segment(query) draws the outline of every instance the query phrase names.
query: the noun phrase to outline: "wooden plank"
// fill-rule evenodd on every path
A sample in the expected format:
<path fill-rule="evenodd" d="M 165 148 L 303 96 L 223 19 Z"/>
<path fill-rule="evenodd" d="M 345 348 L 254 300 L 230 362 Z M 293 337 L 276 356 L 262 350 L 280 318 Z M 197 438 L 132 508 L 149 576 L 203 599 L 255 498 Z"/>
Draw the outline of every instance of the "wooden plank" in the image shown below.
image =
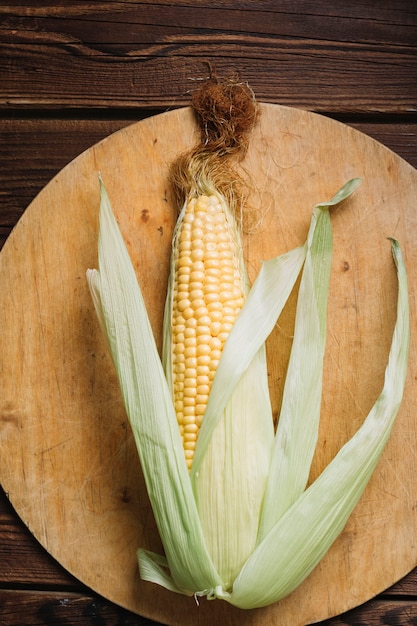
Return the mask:
<path fill-rule="evenodd" d="M 208 3 L 178 6 L 115 2 L 97 9 L 94 4 L 52 6 L 49 2 L 36 7 L 27 2 L 13 8 L 3 7 L 0 53 L 7 59 L 0 85 L 0 106 L 4 108 L 43 107 L 119 106 L 127 108 L 184 105 L 194 81 L 207 77 L 207 61 L 214 62 L 220 74 L 237 71 L 249 82 L 260 100 L 319 111 L 354 112 L 358 110 L 408 114 L 414 111 L 417 98 L 416 71 L 417 12 L 408 1 L 385 3 L 378 21 L 364 2 L 353 17 L 340 2 L 325 15 L 312 12 L 312 2 L 297 3 L 297 12 L 288 8 L 257 8 L 253 2 L 239 3 L 239 8 L 233 8 L 229 3 L 208 9 Z"/>
<path fill-rule="evenodd" d="M 4 244 L 12 229 L 10 228 L 12 227 L 6 227 L 0 226 L 0 250 L 1 250 Z"/>
<path fill-rule="evenodd" d="M 66 43 L 82 41 L 100 49 L 115 45 L 127 52 L 144 43 L 160 44 L 168 40 L 179 42 L 192 36 L 199 36 L 214 33 L 225 33 L 232 38 L 238 34 L 251 37 L 256 32 L 283 38 L 306 38 L 327 41 L 371 41 L 380 45 L 396 43 L 415 46 L 413 23 L 416 11 L 415 5 L 409 0 L 386 1 L 380 6 L 377 20 L 372 5 L 365 2 L 356 2 L 353 9 L 341 0 L 322 6 L 307 0 L 298 0 L 296 10 L 293 2 L 288 1 L 258 3 L 251 0 L 241 0 L 237 6 L 233 0 L 211 3 L 200 0 L 192 4 L 188 1 L 171 3 L 167 0 L 160 2 L 108 2 L 104 5 L 67 0 L 58 4 L 49 2 L 20 2 L 12 6 L 0 8 L 0 15 L 4 16 L 1 31 L 15 30 L 17 39 L 26 42 L 36 28 L 39 42 L 59 41 Z M 137 29 L 146 23 L 147 29 Z"/>
<path fill-rule="evenodd" d="M 2 186 L 2 205 L 0 225 L 14 225 L 19 216 L 45 185 L 56 174 L 69 162 L 91 146 L 132 122 L 132 120 L 81 120 L 37 119 L 9 120 L 0 120 L 0 179 Z"/>
<path fill-rule="evenodd" d="M 93 594 L 81 594 L 81 593 L 21 590 L 8 590 L 0 589 L 0 618 L 3 626 L 40 626 L 44 624 L 51 626 L 62 626 L 62 624 L 72 624 L 78 626 L 90 626 L 95 623 L 104 626 L 116 624 L 122 624 L 126 626 L 161 626 L 158 622 L 136 615 Z M 321 626 L 351 626 L 352 624 L 368 626 L 384 626 L 388 624 L 405 626 L 415 624 L 417 620 L 417 603 L 410 601 L 376 600 L 339 616 L 320 622 Z"/>
<path fill-rule="evenodd" d="M 2 489 L 0 495 L 0 588 L 9 585 L 32 587 L 42 585 L 54 588 L 58 586 L 65 587 L 69 590 L 75 588 L 81 591 L 82 585 L 71 576 L 50 556 L 33 536 L 16 514 Z"/>
<path fill-rule="evenodd" d="M 64 624 L 80 626 L 89 626 L 99 624 L 103 626 L 110 626 L 116 624 L 123 624 L 123 626 L 158 626 L 157 622 L 133 614 L 93 594 L 89 595 L 80 593 L 44 591 L 18 590 L 8 590 L 0 589 L 0 619 L 2 626 L 39 626 L 43 625 L 52 626 L 60 626 Z"/>
<path fill-rule="evenodd" d="M 321 626 L 349 626 L 353 625 L 360 626 L 386 626 L 387 624 L 394 625 L 410 626 L 416 623 L 417 619 L 417 603 L 405 600 L 401 601 L 376 600 L 339 616 L 322 622 Z"/>

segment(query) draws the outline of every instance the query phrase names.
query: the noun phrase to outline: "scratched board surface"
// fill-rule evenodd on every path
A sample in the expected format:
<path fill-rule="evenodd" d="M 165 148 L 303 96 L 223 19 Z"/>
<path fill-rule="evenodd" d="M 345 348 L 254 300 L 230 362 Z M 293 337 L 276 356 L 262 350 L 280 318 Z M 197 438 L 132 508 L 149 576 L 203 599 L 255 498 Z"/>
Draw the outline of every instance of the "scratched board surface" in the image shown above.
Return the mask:
<path fill-rule="evenodd" d="M 98 172 L 102 174 L 143 291 L 159 347 L 172 231 L 175 221 L 173 199 L 167 181 L 168 167 L 177 154 L 194 142 L 196 129 L 190 109 L 179 109 L 129 126 L 89 149 L 58 174 L 34 200 L 21 219 L 0 254 L 0 324 L 2 339 L 0 354 L 0 480 L 14 507 L 34 535 L 69 572 L 105 597 L 137 613 L 171 625 L 242 623 L 242 612 L 222 602 L 195 602 L 139 580 L 135 551 L 139 546 L 161 550 L 132 438 L 114 373 L 94 312 L 84 275 L 87 268 L 97 266 Z M 304 242 L 313 205 L 330 198 L 346 180 L 360 175 L 364 181 L 354 196 L 333 212 L 334 243 L 320 436 L 310 478 L 315 477 L 362 422 L 380 392 L 395 320 L 397 282 L 387 237 L 394 236 L 401 242 L 409 272 L 412 330 L 415 322 L 417 172 L 394 153 L 361 133 L 318 115 L 275 105 L 262 105 L 261 121 L 255 131 L 242 169 L 250 187 L 248 228 L 244 238 L 244 250 L 250 277 L 254 279 L 262 261 Z M 417 403 L 411 388 L 416 366 L 416 347 L 413 333 L 407 389 L 390 441 L 367 489 L 345 529 L 325 558 L 299 589 L 277 605 L 245 613 L 245 625 L 306 624 L 335 615 L 364 602 L 397 581 L 417 564 L 414 504 L 417 494 L 415 475 L 416 430 L 413 423 Z M 293 298 L 267 343 L 272 405 L 277 414 L 291 341 L 294 307 Z"/>

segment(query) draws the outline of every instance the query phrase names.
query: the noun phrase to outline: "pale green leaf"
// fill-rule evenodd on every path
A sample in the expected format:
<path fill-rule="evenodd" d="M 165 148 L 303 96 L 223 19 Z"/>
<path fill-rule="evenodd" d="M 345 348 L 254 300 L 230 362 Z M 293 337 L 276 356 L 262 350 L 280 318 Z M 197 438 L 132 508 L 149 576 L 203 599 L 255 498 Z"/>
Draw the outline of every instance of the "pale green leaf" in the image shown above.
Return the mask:
<path fill-rule="evenodd" d="M 113 214 L 104 186 L 101 181 L 99 245 L 99 271 L 88 274 L 95 305 L 109 345 L 119 380 L 123 398 L 134 436 L 155 518 L 164 547 L 168 565 L 174 586 L 186 593 L 215 586 L 221 582 L 208 554 L 193 496 L 172 401 L 166 381 L 143 299 L 130 258 Z"/>
<path fill-rule="evenodd" d="M 363 492 L 380 458 L 393 426 L 402 399 L 407 373 L 410 331 L 408 291 L 406 270 L 398 242 L 392 239 L 392 250 L 398 273 L 398 285 L 397 317 L 382 392 L 359 430 L 343 447 L 321 474 L 272 528 L 247 561 L 236 580 L 231 594 L 222 594 L 223 598 L 241 608 L 256 608 L 278 601 L 293 591 L 308 575 L 320 561 L 342 530 Z"/>
<path fill-rule="evenodd" d="M 286 376 L 272 462 L 267 484 L 258 541 L 262 539 L 285 511 L 290 507 L 304 490 L 307 483 L 311 464 L 317 441 L 321 406 L 323 362 L 326 340 L 326 322 L 332 251 L 332 234 L 329 208 L 345 200 L 360 185 L 361 179 L 353 179 L 344 185 L 329 201 L 318 204 L 314 209 L 308 239 L 308 248 L 298 295 L 293 343 Z"/>

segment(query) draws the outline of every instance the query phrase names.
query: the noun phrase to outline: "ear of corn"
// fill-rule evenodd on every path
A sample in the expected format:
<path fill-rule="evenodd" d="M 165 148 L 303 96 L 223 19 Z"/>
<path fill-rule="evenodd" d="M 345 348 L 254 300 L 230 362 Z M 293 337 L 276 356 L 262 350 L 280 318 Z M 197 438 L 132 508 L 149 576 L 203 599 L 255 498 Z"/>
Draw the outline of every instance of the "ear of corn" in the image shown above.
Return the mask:
<path fill-rule="evenodd" d="M 238 235 L 221 196 L 213 191 L 206 195 L 193 196 L 185 205 L 179 220 L 173 243 L 173 251 L 171 263 L 171 277 L 166 306 L 164 354 L 165 368 L 170 384 L 188 468 L 191 469 L 198 434 L 206 408 L 212 384 L 225 342 L 242 308 L 248 288 L 240 256 Z"/>
<path fill-rule="evenodd" d="M 383 391 L 361 428 L 310 487 L 304 490 L 317 435 L 321 389 L 321 378 L 331 246 L 329 206 L 346 198 L 358 184 L 352 180 L 330 201 L 315 207 L 306 244 L 264 264 L 225 342 L 216 368 L 189 471 L 174 408 L 176 380 L 173 375 L 172 310 L 176 300 L 175 267 L 168 294 L 164 330 L 164 375 L 137 280 L 102 185 L 99 248 L 99 271 L 88 271 L 88 278 L 96 309 L 112 355 L 141 462 L 156 521 L 165 550 L 165 557 L 141 549 L 138 553 L 141 577 L 177 592 L 223 599 L 241 608 L 252 608 L 275 602 L 291 592 L 317 564 L 341 530 L 366 485 L 384 447 L 400 403 L 405 383 L 409 337 L 407 283 L 404 263 L 397 242 L 391 243 L 399 277 L 398 314 Z M 277 435 L 273 433 L 267 382 L 264 342 L 275 323 L 301 270 L 302 274 L 293 348 Z M 173 267 L 177 261 L 175 246 L 179 240 L 185 208 L 174 236 Z M 239 244 L 237 250 L 238 265 L 243 266 Z M 292 398 L 295 387 L 300 398 Z"/>

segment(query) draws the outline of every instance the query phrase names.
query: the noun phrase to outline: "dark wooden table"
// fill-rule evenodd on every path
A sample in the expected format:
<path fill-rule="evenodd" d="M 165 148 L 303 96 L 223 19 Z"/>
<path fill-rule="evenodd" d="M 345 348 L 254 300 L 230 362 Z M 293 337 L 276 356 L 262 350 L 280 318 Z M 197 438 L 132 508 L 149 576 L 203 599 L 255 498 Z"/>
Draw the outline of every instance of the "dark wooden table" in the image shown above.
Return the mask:
<path fill-rule="evenodd" d="M 250 84 L 259 100 L 315 111 L 348 124 L 379 140 L 417 168 L 417 3 L 413 0 L 331 0 L 265 0 L 171 1 L 126 0 L 95 2 L 71 0 L 18 0 L 0 7 L 0 199 L 0 247 L 32 199 L 64 165 L 100 139 L 137 120 L 189 103 L 189 94 L 207 74 L 209 61 L 221 76 L 235 73 Z M 41 624 L 102 625 L 155 623 L 131 614 L 103 599 L 71 577 L 40 546 L 15 513 L 4 492 L 0 490 L 0 623 L 6 625 Z M 356 609 L 327 621 L 327 625 L 406 625 L 417 624 L 417 568 L 395 586 Z"/>

